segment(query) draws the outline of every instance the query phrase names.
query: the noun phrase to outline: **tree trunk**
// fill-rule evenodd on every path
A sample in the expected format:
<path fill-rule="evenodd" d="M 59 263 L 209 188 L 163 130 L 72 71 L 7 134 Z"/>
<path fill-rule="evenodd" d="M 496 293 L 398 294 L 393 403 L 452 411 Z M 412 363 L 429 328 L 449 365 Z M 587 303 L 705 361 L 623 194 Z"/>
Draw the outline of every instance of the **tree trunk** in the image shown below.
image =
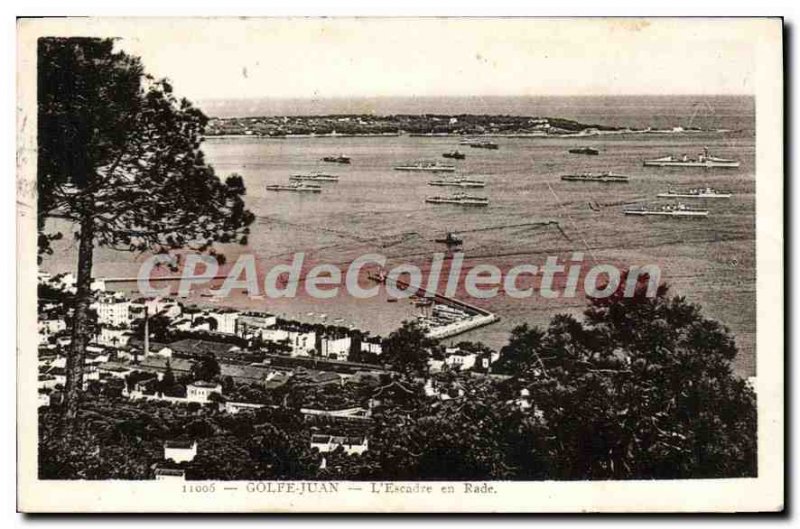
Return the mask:
<path fill-rule="evenodd" d="M 86 215 L 81 225 L 78 259 L 76 291 L 71 340 L 71 350 L 67 358 L 66 368 L 65 409 L 64 423 L 68 428 L 72 426 L 77 416 L 81 394 L 83 389 L 83 378 L 86 348 L 89 337 L 89 309 L 92 299 L 91 285 L 92 275 L 94 237 L 93 222 L 91 217 Z"/>

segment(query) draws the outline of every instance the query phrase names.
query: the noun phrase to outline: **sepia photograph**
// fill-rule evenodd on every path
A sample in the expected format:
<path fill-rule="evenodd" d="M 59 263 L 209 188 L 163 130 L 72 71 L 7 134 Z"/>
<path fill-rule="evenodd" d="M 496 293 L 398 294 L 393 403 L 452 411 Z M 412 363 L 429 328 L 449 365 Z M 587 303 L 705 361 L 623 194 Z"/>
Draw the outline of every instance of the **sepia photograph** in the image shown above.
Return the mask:
<path fill-rule="evenodd" d="M 773 511 L 783 508 L 783 27 L 781 18 L 21 18 L 17 24 L 18 508 L 25 512 L 702 512 Z"/>

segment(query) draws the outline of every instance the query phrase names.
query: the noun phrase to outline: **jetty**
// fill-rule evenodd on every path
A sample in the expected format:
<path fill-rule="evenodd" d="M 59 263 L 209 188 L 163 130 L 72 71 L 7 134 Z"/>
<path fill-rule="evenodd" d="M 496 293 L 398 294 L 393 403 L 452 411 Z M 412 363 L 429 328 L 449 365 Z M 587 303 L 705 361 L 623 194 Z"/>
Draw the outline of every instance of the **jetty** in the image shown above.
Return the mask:
<path fill-rule="evenodd" d="M 447 324 L 430 326 L 426 336 L 436 339 L 446 339 L 496 322 L 500 320 L 499 316 L 486 310 L 461 300 L 443 295 L 437 292 L 428 290 L 421 286 L 416 286 L 398 278 L 396 282 L 398 286 L 407 289 L 411 288 L 416 290 L 418 296 L 430 299 L 437 303 L 461 310 L 469 316 Z M 381 283 L 385 283 L 386 278 L 385 274 L 370 272 L 367 276 L 372 280 Z"/>

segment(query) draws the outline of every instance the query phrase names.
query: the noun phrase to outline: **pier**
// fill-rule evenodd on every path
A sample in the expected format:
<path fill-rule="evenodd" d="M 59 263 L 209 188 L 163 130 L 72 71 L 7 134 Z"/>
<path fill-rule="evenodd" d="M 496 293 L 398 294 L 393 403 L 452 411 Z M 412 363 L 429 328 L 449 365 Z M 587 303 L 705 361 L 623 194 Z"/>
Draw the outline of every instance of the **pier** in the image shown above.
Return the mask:
<path fill-rule="evenodd" d="M 398 278 L 396 281 L 397 285 L 406 289 L 413 288 L 425 298 L 434 300 L 440 304 L 457 308 L 472 315 L 471 317 L 448 324 L 430 328 L 427 334 L 430 338 L 445 339 L 497 322 L 501 319 L 495 314 L 469 303 L 434 292 L 429 291 L 421 286 L 414 286 L 409 283 Z M 385 276 L 381 273 L 368 272 L 368 278 L 379 283 L 385 283 Z"/>

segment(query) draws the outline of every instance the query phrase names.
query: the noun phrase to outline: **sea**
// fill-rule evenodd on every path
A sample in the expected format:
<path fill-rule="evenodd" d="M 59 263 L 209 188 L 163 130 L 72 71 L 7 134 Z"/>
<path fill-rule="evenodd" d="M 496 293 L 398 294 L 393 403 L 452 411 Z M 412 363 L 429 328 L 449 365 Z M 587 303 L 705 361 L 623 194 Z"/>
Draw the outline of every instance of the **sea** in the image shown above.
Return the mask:
<path fill-rule="evenodd" d="M 376 253 L 386 256 L 390 266 L 407 262 L 429 271 L 433 254 L 446 250 L 437 240 L 454 231 L 464 242 L 465 267 L 491 263 L 505 270 L 520 264 L 543 265 L 548 255 L 568 259 L 578 253 L 587 264 L 658 265 L 671 292 L 701 306 L 704 314 L 724 324 L 734 335 L 740 352 L 734 367 L 741 376 L 755 375 L 756 290 L 755 285 L 755 100 L 749 96 L 606 96 L 602 97 L 511 97 L 377 98 L 318 100 L 237 100 L 200 102 L 200 106 L 210 117 L 348 114 L 496 114 L 567 118 L 586 123 L 635 128 L 697 127 L 715 132 L 611 135 L 579 137 L 495 138 L 499 150 L 470 149 L 453 137 L 314 137 L 277 139 L 246 137 L 206 138 L 202 148 L 219 175 L 241 174 L 247 187 L 246 204 L 256 215 L 246 247 L 224 247 L 230 263 L 243 253 L 255 254 L 261 269 L 289 262 L 297 252 L 304 252 L 306 263 L 331 263 L 342 269 L 360 255 Z M 287 300 L 240 292 L 218 303 L 198 288 L 194 302 L 270 311 L 288 319 L 350 326 L 384 336 L 423 310 L 408 300 L 395 300 L 383 290 L 378 297 L 364 300 L 342 295 L 324 301 L 301 295 Z M 446 342 L 479 341 L 499 350 L 507 341 L 510 330 L 523 323 L 544 327 L 556 313 L 580 316 L 587 303 L 582 296 L 552 299 L 536 296 L 518 300 L 501 294 L 492 298 L 467 300 L 498 315 L 501 321 L 450 339 Z M 427 181 L 440 176 L 392 170 L 395 165 L 422 159 L 457 164 L 457 175 L 485 179 L 486 188 L 467 191 L 490 199 L 486 209 L 425 204 L 426 196 L 460 191 L 429 186 Z M 655 195 L 669 189 L 708 186 L 733 193 L 733 198 L 703 201 L 710 213 L 706 218 L 634 217 L 623 215 L 626 206 L 665 203 Z M 697 155 L 705 146 L 716 155 L 741 161 L 737 169 L 654 168 L 641 165 L 644 159 L 673 154 Z M 339 183 L 323 184 L 322 194 L 270 193 L 264 185 L 287 183 L 291 173 L 324 172 L 339 175 Z M 98 249 L 95 276 L 133 277 L 145 256 Z M 608 171 L 631 176 L 627 184 L 564 182 L 559 177 L 565 173 Z M 75 244 L 66 238 L 42 267 L 57 272 L 75 270 Z M 352 165 L 324 164 L 321 157 L 343 153 L 352 158 Z M 601 152 L 597 156 L 569 154 L 573 147 L 594 147 Z M 441 154 L 457 149 L 468 155 L 464 161 L 444 160 Z M 117 288 L 135 289 L 135 284 L 118 284 Z"/>

